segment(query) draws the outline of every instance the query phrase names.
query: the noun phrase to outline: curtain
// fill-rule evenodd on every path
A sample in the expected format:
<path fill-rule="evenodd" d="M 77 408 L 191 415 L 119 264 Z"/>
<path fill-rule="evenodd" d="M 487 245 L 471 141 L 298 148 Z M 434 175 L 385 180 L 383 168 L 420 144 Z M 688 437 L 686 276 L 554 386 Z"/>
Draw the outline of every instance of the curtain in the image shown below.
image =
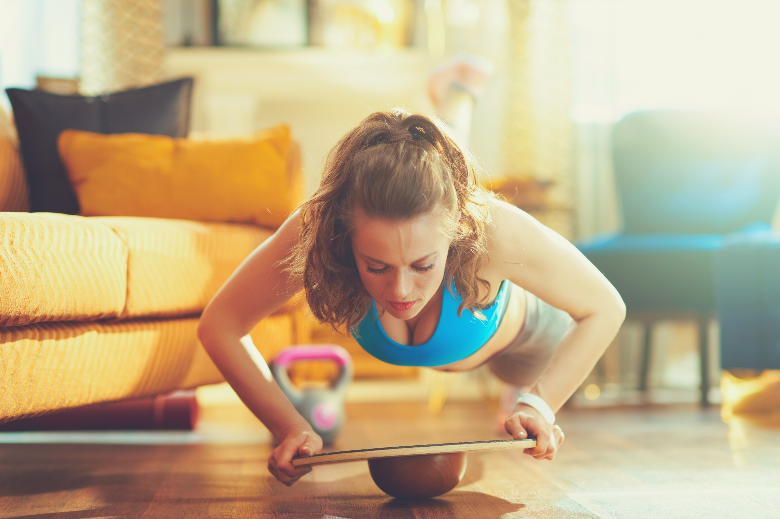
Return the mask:
<path fill-rule="evenodd" d="M 503 129 L 503 175 L 513 179 L 529 179 L 552 184 L 545 196 L 545 209 L 534 215 L 542 222 L 569 239 L 574 238 L 573 197 L 573 127 L 570 116 L 572 90 L 571 47 L 567 0 L 508 0 L 510 20 L 509 57 L 508 63 L 509 75 Z"/>
<path fill-rule="evenodd" d="M 163 79 L 163 64 L 165 53 L 165 41 L 161 0 L 82 0 L 81 76 L 80 92 L 85 95 L 94 95 L 153 84 Z"/>
<path fill-rule="evenodd" d="M 0 92 L 9 87 L 32 88 L 36 87 L 36 77 L 41 76 L 74 80 L 78 77 L 80 64 L 79 53 L 80 0 L 0 0 Z M 11 108 L 3 92 L 0 96 L 0 103 L 7 109 Z"/>

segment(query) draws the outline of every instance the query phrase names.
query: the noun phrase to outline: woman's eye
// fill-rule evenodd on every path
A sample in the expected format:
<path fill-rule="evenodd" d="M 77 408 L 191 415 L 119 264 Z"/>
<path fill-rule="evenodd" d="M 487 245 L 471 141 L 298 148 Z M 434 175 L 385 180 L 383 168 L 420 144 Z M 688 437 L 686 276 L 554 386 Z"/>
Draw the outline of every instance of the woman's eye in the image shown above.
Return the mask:
<path fill-rule="evenodd" d="M 387 266 L 380 268 L 373 268 L 369 266 L 366 266 L 366 272 L 378 275 L 384 273 L 391 267 Z M 423 267 L 412 265 L 412 267 L 415 271 L 422 272 L 429 271 L 435 267 L 434 263 Z"/>

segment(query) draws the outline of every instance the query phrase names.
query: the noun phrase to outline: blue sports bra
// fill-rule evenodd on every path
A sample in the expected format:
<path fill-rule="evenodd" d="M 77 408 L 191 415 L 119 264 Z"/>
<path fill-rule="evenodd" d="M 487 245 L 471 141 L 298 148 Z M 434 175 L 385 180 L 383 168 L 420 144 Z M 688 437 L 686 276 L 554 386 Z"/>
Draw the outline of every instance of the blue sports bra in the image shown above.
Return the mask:
<path fill-rule="evenodd" d="M 468 309 L 464 310 L 459 318 L 456 313 L 462 300 L 453 283 L 449 283 L 451 290 L 445 287 L 443 291 L 441 315 L 433 336 L 425 343 L 418 345 L 404 345 L 392 340 L 383 329 L 377 313 L 376 304 L 372 301 L 367 315 L 350 332 L 365 351 L 382 361 L 395 365 L 410 366 L 441 366 L 465 359 L 480 349 L 495 333 L 506 309 L 511 283 L 505 279 L 501 284 L 495 301 L 485 309 L 480 310 L 484 320 L 478 318 Z"/>

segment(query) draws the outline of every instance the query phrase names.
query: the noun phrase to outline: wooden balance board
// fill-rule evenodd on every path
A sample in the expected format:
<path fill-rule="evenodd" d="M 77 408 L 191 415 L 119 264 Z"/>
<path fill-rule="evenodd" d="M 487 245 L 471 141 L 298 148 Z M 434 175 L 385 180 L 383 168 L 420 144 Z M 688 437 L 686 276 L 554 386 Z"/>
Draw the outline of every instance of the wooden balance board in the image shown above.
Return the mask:
<path fill-rule="evenodd" d="M 405 446 L 342 451 L 315 454 L 311 456 L 297 456 L 292 459 L 292 466 L 312 465 L 347 462 L 383 458 L 452 453 L 460 452 L 501 450 L 510 449 L 524 449 L 536 447 L 536 439 L 524 439 L 522 440 L 493 440 L 469 442 Z"/>

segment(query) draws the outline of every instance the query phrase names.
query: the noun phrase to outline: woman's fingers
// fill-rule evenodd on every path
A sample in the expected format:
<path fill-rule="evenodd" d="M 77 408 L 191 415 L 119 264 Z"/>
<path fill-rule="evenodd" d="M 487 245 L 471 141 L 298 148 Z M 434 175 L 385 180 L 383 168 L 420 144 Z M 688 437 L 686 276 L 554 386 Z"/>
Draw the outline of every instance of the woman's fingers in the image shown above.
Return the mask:
<path fill-rule="evenodd" d="M 293 477 L 287 472 L 280 471 L 276 465 L 269 458 L 268 468 L 269 472 L 281 482 L 289 487 L 304 475 L 312 470 L 310 466 L 296 468 Z"/>
<path fill-rule="evenodd" d="M 547 423 L 538 417 L 522 412 L 516 412 L 509 416 L 505 423 L 505 427 L 508 433 L 515 439 L 524 439 L 530 436 L 535 437 L 536 441 L 536 447 L 525 449 L 524 453 L 536 457 L 546 452 L 550 441 L 551 432 Z"/>
<path fill-rule="evenodd" d="M 529 436 L 527 431 L 521 422 L 520 417 L 516 414 L 511 414 L 505 421 L 505 429 L 507 433 L 515 439 L 525 439 Z"/>
<path fill-rule="evenodd" d="M 294 467 L 292 464 L 292 458 L 296 455 L 311 455 L 321 448 L 318 444 L 317 439 L 309 435 L 305 435 L 294 440 L 283 441 L 272 453 L 268 461 L 268 471 L 281 482 L 289 486 L 296 482 L 298 479 L 312 470 L 311 466 Z"/>
<path fill-rule="evenodd" d="M 292 464 L 292 459 L 298 450 L 298 445 L 296 445 L 291 442 L 284 442 L 279 448 L 280 452 L 278 457 L 276 466 L 278 471 L 290 478 L 294 478 L 297 476 L 296 469 Z"/>
<path fill-rule="evenodd" d="M 505 426 L 508 433 L 515 439 L 523 439 L 527 437 L 535 437 L 537 442 L 535 447 L 524 450 L 524 453 L 529 455 L 537 459 L 546 459 L 553 460 L 558 448 L 563 441 L 564 436 L 562 431 L 559 426 L 553 426 L 540 417 L 528 412 L 515 412 L 506 419 Z"/>
<path fill-rule="evenodd" d="M 311 466 L 293 467 L 290 462 L 289 466 L 284 464 L 280 464 L 272 458 L 269 458 L 268 467 L 269 472 L 277 478 L 281 482 L 288 486 L 290 486 L 303 476 L 312 470 Z"/>
<path fill-rule="evenodd" d="M 535 424 L 536 446 L 531 449 L 527 449 L 526 453 L 537 459 L 541 459 L 547 455 L 549 446 L 554 442 L 551 441 L 552 432 L 549 427 L 543 426 L 548 424 L 543 424 L 539 423 Z M 541 420 L 535 419 L 536 423 Z"/>
<path fill-rule="evenodd" d="M 301 456 L 309 456 L 315 453 L 321 448 L 321 444 L 319 444 L 316 438 L 310 435 L 307 435 L 304 441 L 298 449 L 297 454 Z"/>
<path fill-rule="evenodd" d="M 565 436 L 563 432 L 560 427 L 556 425 L 555 427 L 554 425 L 554 432 L 556 436 L 557 442 L 557 447 L 560 447 L 564 440 Z"/>
<path fill-rule="evenodd" d="M 564 435 L 560 427 L 556 425 L 553 428 L 551 436 L 545 452 L 532 456 L 536 459 L 544 459 L 553 460 L 556 454 L 558 449 L 563 442 L 564 438 Z"/>

